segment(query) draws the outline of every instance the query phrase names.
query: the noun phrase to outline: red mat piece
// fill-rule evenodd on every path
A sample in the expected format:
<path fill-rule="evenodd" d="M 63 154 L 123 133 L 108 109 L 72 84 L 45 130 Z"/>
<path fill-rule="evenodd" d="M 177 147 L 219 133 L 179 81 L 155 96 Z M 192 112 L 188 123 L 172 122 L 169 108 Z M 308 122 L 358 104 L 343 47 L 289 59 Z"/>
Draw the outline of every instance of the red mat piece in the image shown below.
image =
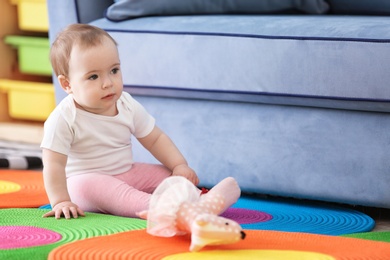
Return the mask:
<path fill-rule="evenodd" d="M 21 170 L 0 170 L 0 208 L 27 208 L 38 207 L 43 205 L 49 203 L 44 187 L 43 180 L 42 172 L 35 171 Z"/>
<path fill-rule="evenodd" d="M 290 251 L 292 256 L 285 259 L 295 259 L 292 252 L 310 253 L 317 253 L 323 256 L 315 259 L 333 258 L 336 259 L 369 259 L 388 260 L 390 255 L 390 243 L 371 241 L 367 240 L 333 236 L 289 232 L 246 230 L 247 235 L 246 239 L 235 244 L 216 247 L 207 247 L 201 251 L 196 253 L 189 253 L 188 248 L 190 243 L 189 236 L 168 238 L 154 237 L 146 233 L 145 229 L 106 236 L 92 238 L 71 243 L 57 248 L 51 252 L 48 259 L 136 259 L 160 259 L 177 254 L 183 254 L 178 259 L 186 259 L 186 255 L 194 260 L 198 255 L 199 259 L 207 259 L 215 255 L 216 249 L 218 252 L 218 256 L 233 254 L 237 256 L 242 255 L 242 259 L 247 257 L 248 249 L 253 256 L 253 249 L 259 254 L 276 250 L 288 254 Z"/>

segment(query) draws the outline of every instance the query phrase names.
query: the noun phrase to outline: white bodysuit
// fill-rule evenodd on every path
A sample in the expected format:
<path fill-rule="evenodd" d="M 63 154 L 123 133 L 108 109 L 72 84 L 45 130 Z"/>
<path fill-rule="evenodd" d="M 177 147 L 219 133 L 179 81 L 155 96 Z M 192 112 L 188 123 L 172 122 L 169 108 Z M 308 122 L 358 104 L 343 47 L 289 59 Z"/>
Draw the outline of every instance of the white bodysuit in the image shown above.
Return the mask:
<path fill-rule="evenodd" d="M 141 138 L 147 135 L 153 130 L 155 123 L 154 119 L 130 94 L 123 92 L 117 103 L 118 114 L 114 117 L 98 115 L 76 108 L 72 95 L 68 95 L 54 110 L 45 123 L 44 128 L 44 136 L 41 147 L 63 154 L 68 156 L 66 171 L 67 177 L 80 174 L 93 173 L 116 175 L 130 170 L 133 163 L 131 136 L 133 135 L 137 138 Z"/>

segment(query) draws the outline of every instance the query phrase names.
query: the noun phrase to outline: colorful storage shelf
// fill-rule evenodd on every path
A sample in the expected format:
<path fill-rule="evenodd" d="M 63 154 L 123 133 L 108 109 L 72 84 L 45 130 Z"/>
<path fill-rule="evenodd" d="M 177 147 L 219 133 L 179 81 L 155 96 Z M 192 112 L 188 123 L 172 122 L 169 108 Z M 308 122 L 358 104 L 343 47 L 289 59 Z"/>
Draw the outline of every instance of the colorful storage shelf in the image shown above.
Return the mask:
<path fill-rule="evenodd" d="M 48 13 L 47 9 L 46 0 L 11 0 L 11 3 L 17 5 L 18 13 L 18 19 L 19 29 L 24 30 L 42 32 L 47 32 L 49 27 L 48 17 Z"/>
<path fill-rule="evenodd" d="M 49 59 L 49 52 L 50 46 L 48 38 L 39 37 L 21 36 L 8 36 L 4 38 L 4 42 L 18 49 L 19 67 L 20 71 L 23 73 L 39 75 L 45 75 L 50 76 L 52 73 L 52 71 Z"/>
<path fill-rule="evenodd" d="M 19 72 L 15 73 L 17 80 L 9 79 L 0 79 L 0 92 L 3 101 L 7 101 L 4 105 L 5 111 L 11 118 L 15 119 L 45 121 L 55 106 L 54 86 L 50 83 L 46 83 L 52 77 L 52 71 L 49 57 L 50 45 L 48 37 L 42 37 L 42 32 L 47 34 L 49 27 L 47 5 L 46 0 L 8 0 L 10 4 L 16 5 L 18 18 L 18 25 L 20 30 L 29 31 L 29 36 L 21 36 L 9 35 L 3 38 L 3 41 L 17 50 L 18 54 L 18 58 Z M 31 75 L 36 75 L 38 80 L 41 78 L 43 82 L 32 82 L 27 80 L 35 77 Z M 25 78 L 22 74 L 29 74 Z M 28 81 L 23 81 L 19 79 L 25 79 Z"/>
<path fill-rule="evenodd" d="M 50 113 L 55 107 L 54 86 L 50 83 L 46 83 L 22 81 L 0 79 L 0 91 L 6 92 L 8 95 L 8 112 L 11 117 L 17 119 L 25 119 L 42 121 L 46 120 Z"/>

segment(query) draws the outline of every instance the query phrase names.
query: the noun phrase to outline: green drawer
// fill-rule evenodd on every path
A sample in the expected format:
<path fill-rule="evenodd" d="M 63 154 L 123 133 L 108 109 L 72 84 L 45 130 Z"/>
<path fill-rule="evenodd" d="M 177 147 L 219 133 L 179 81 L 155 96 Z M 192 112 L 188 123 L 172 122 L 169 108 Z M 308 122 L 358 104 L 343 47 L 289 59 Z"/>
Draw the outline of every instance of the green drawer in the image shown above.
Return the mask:
<path fill-rule="evenodd" d="M 19 36 L 6 36 L 4 42 L 18 49 L 19 68 L 22 73 L 40 75 L 52 75 L 52 70 L 49 58 L 50 43 L 48 38 L 41 37 Z"/>

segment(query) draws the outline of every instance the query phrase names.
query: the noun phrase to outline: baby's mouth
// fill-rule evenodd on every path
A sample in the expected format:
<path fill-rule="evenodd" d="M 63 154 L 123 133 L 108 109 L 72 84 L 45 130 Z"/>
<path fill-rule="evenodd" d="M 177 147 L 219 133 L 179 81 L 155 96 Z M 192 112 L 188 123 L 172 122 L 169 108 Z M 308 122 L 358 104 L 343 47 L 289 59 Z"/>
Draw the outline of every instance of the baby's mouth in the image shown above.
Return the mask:
<path fill-rule="evenodd" d="M 107 99 L 111 98 L 115 96 L 115 93 L 110 93 L 112 94 L 109 94 L 103 97 L 102 99 Z"/>

